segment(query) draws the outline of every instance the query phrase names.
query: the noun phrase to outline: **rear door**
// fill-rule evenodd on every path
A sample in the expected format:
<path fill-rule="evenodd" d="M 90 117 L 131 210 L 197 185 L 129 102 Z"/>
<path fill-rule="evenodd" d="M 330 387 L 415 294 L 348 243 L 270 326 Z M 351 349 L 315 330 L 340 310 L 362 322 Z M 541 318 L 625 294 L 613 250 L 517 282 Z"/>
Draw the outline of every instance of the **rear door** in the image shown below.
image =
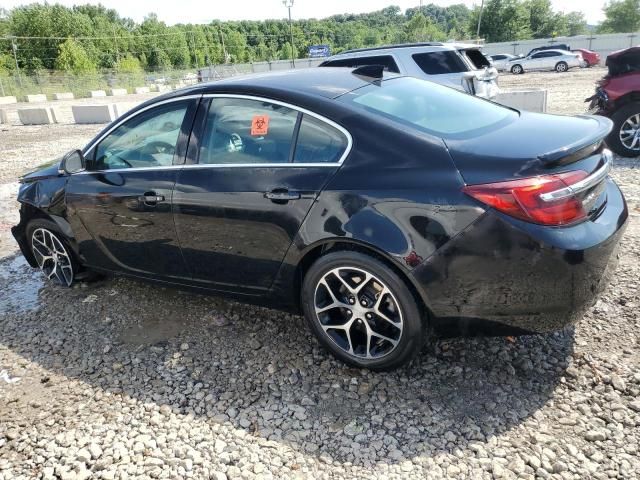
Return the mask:
<path fill-rule="evenodd" d="M 194 280 L 212 289 L 253 292 L 269 289 L 287 251 L 319 192 L 341 164 L 351 145 L 350 135 L 343 128 L 313 114 L 279 102 L 253 97 L 221 95 L 212 95 L 201 104 L 189 150 L 189 160 L 193 164 L 187 165 L 179 172 L 173 198 L 175 223 L 184 258 Z"/>

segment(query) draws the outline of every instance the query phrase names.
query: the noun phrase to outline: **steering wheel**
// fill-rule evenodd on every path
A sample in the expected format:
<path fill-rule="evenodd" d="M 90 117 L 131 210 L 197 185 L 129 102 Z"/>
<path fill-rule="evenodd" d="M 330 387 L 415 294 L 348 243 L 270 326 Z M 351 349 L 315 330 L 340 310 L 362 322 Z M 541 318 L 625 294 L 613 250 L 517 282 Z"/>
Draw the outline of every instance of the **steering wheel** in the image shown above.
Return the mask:
<path fill-rule="evenodd" d="M 175 154 L 175 146 L 167 142 L 159 141 L 152 141 L 144 146 L 141 151 L 142 153 L 150 155 L 157 154 L 168 154 L 172 155 Z"/>

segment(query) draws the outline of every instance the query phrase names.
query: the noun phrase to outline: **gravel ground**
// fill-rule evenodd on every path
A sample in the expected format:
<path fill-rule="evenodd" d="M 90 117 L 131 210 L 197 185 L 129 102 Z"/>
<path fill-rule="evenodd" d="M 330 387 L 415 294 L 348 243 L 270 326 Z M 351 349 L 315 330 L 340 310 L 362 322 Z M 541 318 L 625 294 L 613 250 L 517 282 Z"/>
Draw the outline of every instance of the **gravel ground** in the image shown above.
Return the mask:
<path fill-rule="evenodd" d="M 332 359 L 312 338 L 299 317 L 124 279 L 110 279 L 66 290 L 44 283 L 16 252 L 7 230 L 15 220 L 15 175 L 88 140 L 99 128 L 56 125 L 47 127 L 6 127 L 0 131 L 0 242 L 0 472 L 0 480 L 18 478 L 214 478 L 470 478 L 551 478 L 562 479 L 637 478 L 640 474 L 640 360 L 639 356 L 640 170 L 638 160 L 617 160 L 612 174 L 627 195 L 632 220 L 622 243 L 619 269 L 609 289 L 576 327 L 550 335 L 501 338 L 439 340 L 407 368 L 382 374 L 351 369 Z M 544 85 L 550 89 L 550 109 L 559 113 L 580 113 L 600 71 L 585 70 L 568 74 L 529 74 L 518 77 L 504 76 L 501 86 Z"/>

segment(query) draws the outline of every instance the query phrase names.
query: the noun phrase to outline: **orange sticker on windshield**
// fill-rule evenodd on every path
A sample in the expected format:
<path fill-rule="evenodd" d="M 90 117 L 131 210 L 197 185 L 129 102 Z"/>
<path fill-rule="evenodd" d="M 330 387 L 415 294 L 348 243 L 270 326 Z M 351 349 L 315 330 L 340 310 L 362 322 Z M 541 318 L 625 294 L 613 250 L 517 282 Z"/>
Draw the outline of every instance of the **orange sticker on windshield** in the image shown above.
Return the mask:
<path fill-rule="evenodd" d="M 251 136 L 260 136 L 267 135 L 268 131 L 269 123 L 269 115 L 254 115 L 252 120 L 251 131 Z"/>

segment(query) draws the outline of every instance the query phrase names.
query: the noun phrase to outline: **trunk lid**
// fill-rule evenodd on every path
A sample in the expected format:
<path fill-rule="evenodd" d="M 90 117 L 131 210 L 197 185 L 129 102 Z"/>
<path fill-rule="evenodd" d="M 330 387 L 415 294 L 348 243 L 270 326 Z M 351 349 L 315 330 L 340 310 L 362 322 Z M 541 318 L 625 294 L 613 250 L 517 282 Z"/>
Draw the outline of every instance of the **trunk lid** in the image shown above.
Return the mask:
<path fill-rule="evenodd" d="M 602 142 L 613 126 L 608 118 L 597 116 L 564 116 L 521 112 L 519 119 L 480 136 L 467 139 L 447 139 L 446 143 L 453 160 L 467 184 L 477 184 L 511 180 L 570 170 L 582 169 L 589 173 L 595 170 L 600 162 L 592 157 L 603 150 Z"/>
<path fill-rule="evenodd" d="M 608 69 L 608 76 L 618 76 L 627 73 L 640 72 L 640 46 L 638 46 L 614 52 L 607 57 L 605 63 Z"/>

